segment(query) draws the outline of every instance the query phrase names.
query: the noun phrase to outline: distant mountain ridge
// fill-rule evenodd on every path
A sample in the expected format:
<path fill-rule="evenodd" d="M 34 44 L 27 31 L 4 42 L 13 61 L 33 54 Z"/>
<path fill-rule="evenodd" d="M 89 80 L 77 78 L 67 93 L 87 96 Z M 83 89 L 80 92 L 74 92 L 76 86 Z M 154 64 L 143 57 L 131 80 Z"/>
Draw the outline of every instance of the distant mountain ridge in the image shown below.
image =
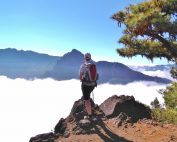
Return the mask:
<path fill-rule="evenodd" d="M 71 52 L 67 53 L 60 58 L 57 62 L 53 69 L 50 71 L 46 72 L 45 77 L 51 77 L 58 80 L 66 80 L 71 79 L 75 78 L 73 79 L 78 79 L 79 74 L 79 70 L 80 66 L 83 62 L 84 55 L 79 51 L 75 49 L 74 48 Z"/>
<path fill-rule="evenodd" d="M 108 82 L 114 84 L 124 84 L 129 83 L 135 81 L 153 81 L 161 83 L 167 83 L 171 82 L 167 79 L 162 78 L 158 77 L 152 77 L 139 72 L 133 70 L 121 63 L 116 62 L 98 61 L 100 62 L 95 62 L 95 63 L 97 66 L 100 78 L 98 82 L 100 83 L 104 83 Z M 84 55 L 79 51 L 75 49 L 72 50 L 72 51 L 66 54 L 58 60 L 57 64 L 54 67 L 52 71 L 46 72 L 45 77 L 51 77 L 58 80 L 77 79 L 78 79 L 79 71 L 80 66 L 83 62 Z"/>
<path fill-rule="evenodd" d="M 42 78 L 47 78 L 49 77 L 57 80 L 61 80 L 78 79 L 80 66 L 83 62 L 84 54 L 74 48 L 72 51 L 65 54 L 61 57 L 46 55 L 48 54 L 42 54 L 31 51 L 15 50 L 17 49 L 6 48 L 8 49 L 0 49 L 0 75 L 4 75 L 11 78 L 23 78 L 27 79 Z M 94 63 L 97 65 L 100 78 L 98 83 L 126 84 L 135 81 L 153 81 L 161 83 L 168 83 L 171 81 L 169 80 L 164 78 L 156 77 L 149 76 L 139 72 L 131 69 L 127 66 L 121 63 L 115 62 L 100 61 Z"/>
<path fill-rule="evenodd" d="M 24 78 L 28 79 L 35 78 L 41 78 L 45 72 L 53 68 L 53 67 L 57 61 L 60 57 L 47 55 L 48 54 L 43 54 L 31 51 L 17 50 L 12 48 L 9 48 L 5 49 L 0 49 L 0 75 L 4 75 L 11 78 Z"/>

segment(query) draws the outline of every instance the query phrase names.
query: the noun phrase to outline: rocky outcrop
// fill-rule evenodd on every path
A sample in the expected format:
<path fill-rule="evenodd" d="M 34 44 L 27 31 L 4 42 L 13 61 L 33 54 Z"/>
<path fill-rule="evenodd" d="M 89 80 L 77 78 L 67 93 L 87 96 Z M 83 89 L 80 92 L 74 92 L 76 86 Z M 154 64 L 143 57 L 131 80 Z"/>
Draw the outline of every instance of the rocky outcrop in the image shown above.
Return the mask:
<path fill-rule="evenodd" d="M 61 118 L 57 124 L 56 125 L 54 129 L 54 131 L 55 133 L 64 134 L 65 131 L 67 127 L 66 119 Z"/>
<path fill-rule="evenodd" d="M 81 120 L 83 119 L 86 114 L 83 101 L 82 98 L 76 101 L 73 106 L 70 113 L 67 118 L 61 118 L 54 128 L 54 132 L 52 132 L 41 134 L 31 138 L 29 142 L 54 142 L 56 139 L 61 138 L 67 138 L 74 135 L 94 134 L 99 132 L 99 129 L 94 126 L 99 125 L 103 127 L 106 132 L 108 132 L 103 121 L 111 121 L 116 125 L 113 125 L 119 127 L 125 124 L 131 124 L 143 118 L 151 118 L 150 112 L 151 112 L 149 108 L 140 103 L 136 101 L 135 100 L 133 96 L 118 96 L 114 95 L 103 102 L 100 106 L 96 105 L 92 100 L 91 102 L 94 116 L 96 117 L 98 121 L 94 122 L 93 120 L 89 125 L 82 125 Z"/>
<path fill-rule="evenodd" d="M 40 134 L 36 136 L 31 138 L 30 141 L 31 142 L 39 142 L 44 141 L 49 142 L 53 142 L 56 138 L 61 137 L 69 137 L 70 133 L 71 133 L 69 127 L 70 127 L 69 124 L 73 124 L 72 132 L 77 135 L 80 134 L 84 134 L 90 131 L 90 124 L 87 128 L 83 128 L 83 125 L 80 123 L 78 122 L 83 119 L 86 114 L 83 100 L 82 98 L 76 101 L 75 102 L 72 108 L 70 113 L 67 118 L 61 118 L 54 128 L 54 133 L 52 132 L 41 134 Z M 96 118 L 102 118 L 104 117 L 104 113 L 99 109 L 98 105 L 96 105 L 91 99 L 91 103 L 93 110 L 92 109 L 93 113 L 98 117 Z"/>
<path fill-rule="evenodd" d="M 83 102 L 82 98 L 74 102 L 73 106 L 69 115 L 67 118 L 67 120 L 71 121 L 75 121 L 79 120 L 83 118 L 85 114 L 84 102 Z"/>
<path fill-rule="evenodd" d="M 137 102 L 133 96 L 127 96 L 123 95 L 119 96 L 115 95 L 106 100 L 99 106 L 102 111 L 103 111 L 107 118 L 113 118 L 118 116 L 121 112 L 125 113 L 128 117 L 131 117 L 132 122 L 136 122 L 140 119 L 146 118 L 150 119 L 151 117 L 151 112 L 150 108 L 146 107 L 144 104 Z"/>
<path fill-rule="evenodd" d="M 31 137 L 29 142 L 45 142 L 43 141 L 48 142 L 55 142 L 53 141 L 59 137 L 58 135 L 53 133 L 54 132 L 50 132 L 48 133 L 40 134 L 34 137 Z"/>
<path fill-rule="evenodd" d="M 130 116 L 129 118 L 125 113 L 121 112 L 118 116 L 110 120 L 115 124 L 115 126 L 119 127 L 123 125 L 124 125 L 124 126 L 128 124 L 132 124 L 132 120 Z"/>
<path fill-rule="evenodd" d="M 83 99 L 82 98 L 78 100 L 74 103 L 74 104 L 69 115 L 70 116 L 68 116 L 66 121 L 71 122 L 71 121 L 75 121 L 75 122 L 79 121 L 84 118 L 85 115 L 87 115 L 84 105 Z M 94 103 L 92 99 L 91 100 L 92 111 L 94 115 L 100 118 L 104 117 L 104 114 L 102 110 L 100 109 L 98 105 Z"/>

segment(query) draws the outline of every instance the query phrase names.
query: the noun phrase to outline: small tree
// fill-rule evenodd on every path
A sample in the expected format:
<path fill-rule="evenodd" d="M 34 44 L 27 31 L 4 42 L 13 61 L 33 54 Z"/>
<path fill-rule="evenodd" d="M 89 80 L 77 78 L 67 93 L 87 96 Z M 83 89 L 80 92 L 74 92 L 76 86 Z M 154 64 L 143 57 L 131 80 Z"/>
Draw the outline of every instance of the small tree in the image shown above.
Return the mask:
<path fill-rule="evenodd" d="M 157 96 L 154 100 L 154 101 L 151 102 L 151 105 L 153 109 L 160 108 L 161 108 L 161 106 L 157 98 Z"/>
<path fill-rule="evenodd" d="M 172 85 L 168 86 L 167 87 L 167 88 L 163 90 L 164 89 L 160 90 L 160 92 L 163 96 L 165 103 L 166 108 L 172 109 L 176 109 L 177 107 L 177 82 L 173 82 Z"/>

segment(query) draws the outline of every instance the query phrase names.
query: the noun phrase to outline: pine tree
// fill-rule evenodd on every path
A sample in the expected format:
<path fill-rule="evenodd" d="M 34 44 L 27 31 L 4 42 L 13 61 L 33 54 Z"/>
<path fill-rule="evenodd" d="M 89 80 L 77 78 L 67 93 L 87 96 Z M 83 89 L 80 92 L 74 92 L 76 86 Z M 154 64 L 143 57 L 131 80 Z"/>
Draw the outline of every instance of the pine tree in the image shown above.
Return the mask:
<path fill-rule="evenodd" d="M 118 41 L 126 46 L 117 50 L 120 56 L 126 57 L 130 57 L 138 55 L 142 55 L 151 60 L 156 57 L 162 58 L 163 57 L 171 61 L 177 62 L 177 40 L 176 42 L 177 34 L 177 0 L 151 0 L 135 5 L 131 5 L 124 9 L 125 10 L 120 11 L 111 17 L 118 22 L 118 26 L 121 26 L 121 23 L 125 25 L 123 36 Z"/>
<path fill-rule="evenodd" d="M 152 108 L 157 109 L 155 108 L 160 108 L 161 106 L 158 99 L 157 100 L 157 96 L 154 100 L 154 101 L 151 102 L 151 104 Z"/>
<path fill-rule="evenodd" d="M 171 72 L 170 70 L 171 76 L 175 79 L 177 79 L 177 68 L 173 67 L 172 66 Z"/>
<path fill-rule="evenodd" d="M 168 85 L 166 89 L 162 89 L 159 91 L 163 96 L 165 103 L 166 108 L 171 109 L 177 109 L 177 82 L 173 82 L 169 87 Z"/>
<path fill-rule="evenodd" d="M 177 65 L 177 40 L 176 42 L 177 36 L 177 0 L 150 0 L 134 5 L 129 6 L 123 10 L 116 13 L 111 17 L 118 22 L 118 28 L 123 24 L 125 28 L 123 32 L 123 36 L 119 39 L 119 43 L 123 44 L 125 47 L 117 49 L 118 55 L 125 57 L 131 57 L 139 55 L 143 56 L 153 61 L 154 58 L 165 58 L 169 61 L 173 61 Z M 177 109 L 177 83 L 175 82 L 170 85 L 162 92 L 165 102 L 166 107 L 172 109 Z M 172 77 L 177 79 L 177 68 L 173 67 L 171 71 Z M 157 100 L 152 101 L 152 106 L 156 107 Z"/>

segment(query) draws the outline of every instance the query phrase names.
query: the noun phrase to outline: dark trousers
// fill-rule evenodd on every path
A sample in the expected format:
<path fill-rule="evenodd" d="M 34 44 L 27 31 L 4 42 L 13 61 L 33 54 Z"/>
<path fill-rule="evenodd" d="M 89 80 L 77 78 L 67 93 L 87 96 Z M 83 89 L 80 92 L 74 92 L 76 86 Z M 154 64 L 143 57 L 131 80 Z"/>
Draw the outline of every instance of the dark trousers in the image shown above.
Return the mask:
<path fill-rule="evenodd" d="M 93 90 L 94 90 L 94 86 L 89 86 L 82 84 L 81 87 L 83 95 L 83 99 L 85 100 L 89 100 L 90 99 L 90 95 Z"/>

